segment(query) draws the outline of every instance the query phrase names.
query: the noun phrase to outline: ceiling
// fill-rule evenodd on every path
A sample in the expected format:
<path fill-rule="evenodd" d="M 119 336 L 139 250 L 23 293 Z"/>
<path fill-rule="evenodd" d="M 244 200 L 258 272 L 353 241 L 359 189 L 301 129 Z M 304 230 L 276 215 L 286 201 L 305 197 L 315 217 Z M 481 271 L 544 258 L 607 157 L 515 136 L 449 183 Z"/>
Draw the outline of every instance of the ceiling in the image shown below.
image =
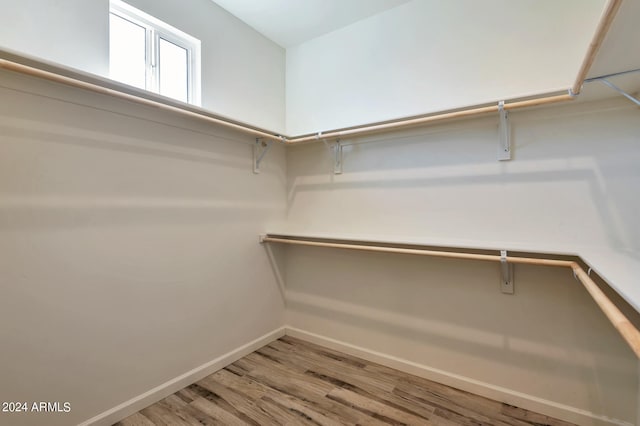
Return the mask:
<path fill-rule="evenodd" d="M 282 47 L 291 47 L 325 34 L 336 30 L 368 17 L 411 1 L 412 0 L 212 0 L 217 4 Z"/>

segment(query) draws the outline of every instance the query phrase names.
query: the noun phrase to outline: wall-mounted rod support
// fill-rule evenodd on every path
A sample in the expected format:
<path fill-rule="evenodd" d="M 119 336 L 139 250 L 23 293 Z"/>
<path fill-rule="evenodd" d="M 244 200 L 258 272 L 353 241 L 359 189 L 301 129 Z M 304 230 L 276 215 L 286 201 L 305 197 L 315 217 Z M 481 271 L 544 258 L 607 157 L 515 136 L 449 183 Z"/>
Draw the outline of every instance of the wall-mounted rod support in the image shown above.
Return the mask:
<path fill-rule="evenodd" d="M 616 91 L 637 105 L 640 106 L 640 100 L 637 99 L 623 90 L 612 83 L 605 78 L 600 78 L 598 81 Z"/>
<path fill-rule="evenodd" d="M 605 294 L 576 261 L 529 257 L 509 257 L 506 252 L 499 255 L 472 253 L 463 251 L 454 251 L 448 246 L 447 251 L 415 248 L 406 248 L 402 246 L 358 244 L 350 240 L 339 242 L 333 238 L 330 242 L 291 236 L 276 236 L 266 235 L 260 237 L 260 243 L 275 243 L 366 251 L 427 256 L 435 257 L 502 262 L 513 264 L 523 264 L 571 268 L 575 277 L 579 280 L 600 308 L 636 355 L 640 359 L 640 332 L 609 298 Z"/>
<path fill-rule="evenodd" d="M 511 160 L 510 125 L 508 119 L 508 113 L 504 107 L 504 101 L 500 101 L 498 105 L 499 115 L 499 135 L 498 158 L 499 161 L 504 161 Z"/>
<path fill-rule="evenodd" d="M 329 144 L 326 139 L 322 138 L 322 134 L 323 133 L 319 132 L 316 137 L 319 140 L 321 140 L 329 152 L 331 156 L 333 164 L 333 174 L 342 174 L 342 165 L 343 147 L 341 144 L 339 138 L 333 145 Z"/>
<path fill-rule="evenodd" d="M 264 157 L 271 147 L 273 143 L 273 140 L 266 141 L 261 138 L 256 138 L 253 148 L 253 172 L 256 174 L 260 173 L 260 164 Z"/>
<path fill-rule="evenodd" d="M 333 145 L 334 168 L 333 170 L 334 174 L 342 174 L 343 168 L 343 147 L 339 139 Z"/>
<path fill-rule="evenodd" d="M 501 250 L 501 257 L 500 261 L 501 269 L 501 281 L 500 286 L 502 293 L 507 294 L 514 294 L 513 266 L 513 265 L 508 262 L 506 250 Z"/>

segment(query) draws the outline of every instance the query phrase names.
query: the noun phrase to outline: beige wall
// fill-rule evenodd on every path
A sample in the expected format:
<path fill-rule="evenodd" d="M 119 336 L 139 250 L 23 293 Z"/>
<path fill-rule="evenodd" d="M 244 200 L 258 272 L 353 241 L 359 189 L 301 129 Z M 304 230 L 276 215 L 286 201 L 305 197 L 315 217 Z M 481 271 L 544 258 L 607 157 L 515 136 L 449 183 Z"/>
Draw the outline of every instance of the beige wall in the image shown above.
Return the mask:
<path fill-rule="evenodd" d="M 453 123 L 344 142 L 343 175 L 333 175 L 329 153 L 321 143 L 291 148 L 287 153 L 288 185 L 287 231 L 294 233 L 358 236 L 394 241 L 413 240 L 439 244 L 528 248 L 532 250 L 574 252 L 595 247 L 637 254 L 639 237 L 637 223 L 640 201 L 634 196 L 640 183 L 637 109 L 620 99 L 512 113 L 514 161 L 496 162 L 497 138 L 496 117 Z M 531 404 L 546 399 L 544 410 L 561 413 L 587 425 L 587 417 L 606 417 L 637 425 L 638 376 L 636 358 L 568 270 L 516 266 L 514 297 L 499 293 L 499 269 L 493 264 L 294 247 L 286 249 L 287 325 L 412 362 L 445 375 L 487 392 L 496 387 Z"/>
<path fill-rule="evenodd" d="M 16 2 L 6 0 L 0 3 L 2 10 L 0 17 L 0 46 L 99 75 L 107 76 L 109 71 L 109 23 L 108 19 L 109 7 L 109 0 L 59 0 L 55 1 L 27 0 Z"/>
<path fill-rule="evenodd" d="M 0 415 L 0 424 L 27 425 L 75 425 L 237 348 L 283 325 L 283 299 L 256 236 L 264 229 L 282 222 L 285 203 L 285 156 L 282 147 L 274 147 L 265 158 L 260 176 L 252 173 L 251 137 L 110 98 L 4 72 L 0 74 L 0 263 L 2 295 L 0 299 L 0 401 L 70 401 L 73 410 L 68 414 Z"/>

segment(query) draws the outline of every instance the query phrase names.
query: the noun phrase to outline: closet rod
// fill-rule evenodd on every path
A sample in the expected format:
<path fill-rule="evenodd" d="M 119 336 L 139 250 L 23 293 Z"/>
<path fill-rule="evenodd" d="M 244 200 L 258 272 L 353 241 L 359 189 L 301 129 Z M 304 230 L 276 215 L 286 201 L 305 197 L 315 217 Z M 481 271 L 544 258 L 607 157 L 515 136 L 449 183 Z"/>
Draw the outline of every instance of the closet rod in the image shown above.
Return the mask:
<path fill-rule="evenodd" d="M 605 315 L 637 356 L 640 359 L 640 333 L 629 320 L 605 294 L 577 262 L 566 260 L 533 258 L 527 257 L 513 257 L 507 256 L 505 261 L 515 264 L 525 264 L 571 268 L 575 276 L 582 284 Z M 274 237 L 267 235 L 261 237 L 260 241 L 264 243 L 275 243 L 332 248 L 377 252 L 417 255 L 436 257 L 500 262 L 503 258 L 498 255 L 481 254 L 464 252 L 444 251 L 383 246 L 351 244 L 347 243 L 328 242 Z"/>
<path fill-rule="evenodd" d="M 571 89 L 571 94 L 578 95 L 581 91 L 584 83 L 600 48 L 616 15 L 622 3 L 622 0 L 609 0 L 606 5 L 602 17 L 599 22 L 592 40 L 590 44 L 586 55 L 582 63 L 575 81 Z"/>
<path fill-rule="evenodd" d="M 455 111 L 408 119 L 391 122 L 372 125 L 350 129 L 330 131 L 326 133 L 320 133 L 313 135 L 295 137 L 287 139 L 286 144 L 306 143 L 326 139 L 338 139 L 349 136 L 358 136 L 376 132 L 387 131 L 434 122 L 467 117 L 490 113 L 498 113 L 499 109 L 498 104 L 480 107 L 477 107 Z M 572 100 L 574 97 L 568 93 L 563 95 L 555 95 L 526 100 L 509 102 L 504 104 L 504 109 L 508 110 L 520 108 L 529 107 Z"/>
<path fill-rule="evenodd" d="M 220 125 L 258 137 L 281 142 L 285 141 L 282 136 L 270 133 L 246 126 L 240 125 L 224 119 L 211 116 L 161 102 L 130 94 L 117 90 L 65 76 L 55 73 L 32 67 L 0 58 L 0 68 L 40 78 L 70 86 L 79 88 L 102 94 L 104 94 L 140 104 L 178 113 L 182 115 L 203 120 Z"/>
<path fill-rule="evenodd" d="M 461 110 L 373 125 L 351 129 L 330 131 L 321 135 L 301 136 L 289 138 L 285 136 L 231 122 L 223 118 L 218 118 L 208 115 L 124 92 L 81 80 L 0 58 L 0 68 L 44 79 L 69 86 L 79 88 L 172 112 L 178 113 L 182 115 L 207 121 L 249 134 L 253 136 L 288 144 L 318 141 L 318 139 L 334 139 L 346 136 L 353 136 L 380 131 L 386 131 L 449 119 L 460 118 L 488 113 L 495 113 L 499 111 L 498 104 Z M 569 94 L 548 96 L 528 100 L 509 102 L 503 106 L 506 110 L 566 101 L 574 98 Z"/>

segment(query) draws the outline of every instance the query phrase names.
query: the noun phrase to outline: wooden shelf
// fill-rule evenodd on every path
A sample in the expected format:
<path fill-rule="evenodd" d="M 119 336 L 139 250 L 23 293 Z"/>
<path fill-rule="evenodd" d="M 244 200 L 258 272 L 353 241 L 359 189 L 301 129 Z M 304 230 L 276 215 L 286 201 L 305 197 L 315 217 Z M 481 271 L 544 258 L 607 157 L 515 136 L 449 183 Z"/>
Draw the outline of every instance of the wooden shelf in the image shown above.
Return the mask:
<path fill-rule="evenodd" d="M 639 313 L 640 291 L 632 282 L 640 273 L 640 261 L 612 251 L 585 249 L 583 254 L 573 253 L 560 253 L 556 251 L 526 250 L 522 248 L 499 247 L 495 245 L 482 247 L 472 243 L 458 245 L 420 242 L 415 240 L 394 241 L 369 237 L 318 235 L 282 233 L 273 232 L 260 236 L 260 243 L 287 244 L 353 250 L 459 259 L 500 262 L 570 268 L 577 280 L 581 282 L 596 303 L 640 359 L 640 332 L 592 279 L 590 275 L 594 272 Z M 500 250 L 507 250 L 507 255 L 501 255 Z M 612 279 L 619 280 L 615 286 Z"/>

